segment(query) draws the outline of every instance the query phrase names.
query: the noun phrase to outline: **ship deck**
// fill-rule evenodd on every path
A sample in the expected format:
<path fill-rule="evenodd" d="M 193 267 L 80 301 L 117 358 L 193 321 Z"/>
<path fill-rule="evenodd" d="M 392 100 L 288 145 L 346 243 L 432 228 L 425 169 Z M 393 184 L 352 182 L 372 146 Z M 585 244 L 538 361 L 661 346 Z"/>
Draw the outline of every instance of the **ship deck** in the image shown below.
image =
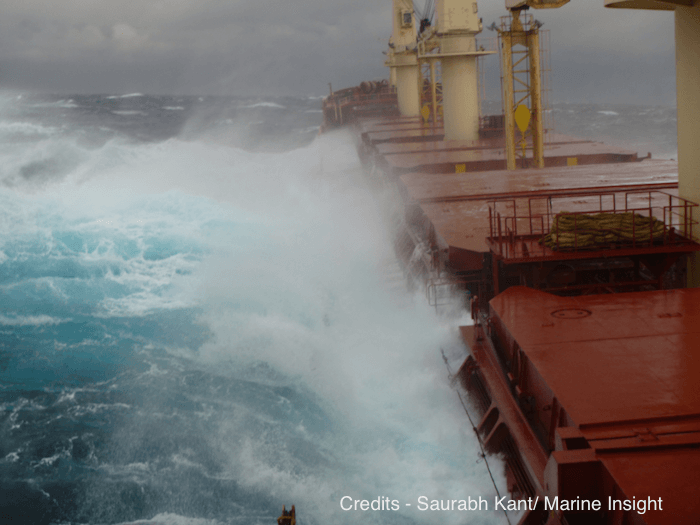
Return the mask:
<path fill-rule="evenodd" d="M 429 141 L 417 143 L 388 142 L 377 144 L 375 148 L 378 154 L 383 155 L 409 154 L 416 153 L 433 153 L 447 151 L 456 151 L 472 149 L 504 148 L 504 141 L 502 137 L 493 137 L 489 138 L 484 138 L 477 141 L 460 141 L 456 140 L 446 141 Z M 545 151 L 553 146 L 568 144 L 595 144 L 595 142 L 590 140 L 584 140 L 561 134 L 548 134 L 545 146 Z M 443 128 L 439 128 L 441 132 Z"/>
<path fill-rule="evenodd" d="M 439 173 L 504 170 L 506 166 L 505 151 L 498 139 L 481 139 L 464 148 L 456 149 L 438 149 L 436 143 L 431 143 L 435 149 L 430 150 L 380 156 L 380 164 L 390 174 L 397 175 L 413 171 L 422 171 L 428 173 Z M 545 167 L 637 161 L 637 153 L 630 150 L 624 150 L 595 142 L 574 141 L 550 144 L 545 148 L 544 157 Z M 524 159 L 517 159 L 521 168 L 533 163 L 532 150 L 526 150 Z M 449 146 L 449 140 L 442 143 Z"/>
<path fill-rule="evenodd" d="M 700 290 L 692 289 L 563 298 L 523 287 L 512 287 L 490 302 L 498 330 L 507 332 L 502 339 L 515 341 L 527 359 L 521 377 L 532 393 L 545 389 L 564 411 L 561 436 L 578 436 L 579 444 L 573 451 L 560 443 L 552 456 L 559 466 L 599 460 L 622 491 L 621 498 L 662 498 L 665 512 L 651 512 L 644 516 L 647 524 L 666 524 L 671 517 L 679 524 L 692 524 L 700 514 L 700 501 L 695 495 L 700 482 L 700 397 L 697 393 L 697 381 L 700 371 Z M 577 483 L 570 479 L 561 483 Z"/>
<path fill-rule="evenodd" d="M 614 174 L 608 165 L 599 165 L 507 171 L 443 174 L 410 173 L 400 176 L 400 190 L 406 202 L 415 204 L 433 229 L 440 245 L 448 251 L 451 267 L 456 271 L 473 271 L 482 268 L 484 255 L 491 249 L 488 239 L 491 232 L 489 213 L 490 202 L 514 200 L 514 207 L 527 210 L 535 202 L 534 214 L 546 202 L 553 203 L 550 212 L 569 211 L 583 211 L 600 205 L 600 198 L 606 206 L 613 200 L 620 203 L 629 191 L 661 191 L 677 196 L 677 163 L 670 161 L 645 160 L 640 162 L 615 164 Z M 544 249 L 537 238 L 529 239 L 528 259 L 533 261 L 536 254 L 549 259 L 566 258 L 571 255 Z M 645 205 L 644 197 L 640 196 L 638 202 L 630 201 L 631 205 L 641 207 Z M 593 251 L 582 256 L 590 258 L 597 256 Z"/>

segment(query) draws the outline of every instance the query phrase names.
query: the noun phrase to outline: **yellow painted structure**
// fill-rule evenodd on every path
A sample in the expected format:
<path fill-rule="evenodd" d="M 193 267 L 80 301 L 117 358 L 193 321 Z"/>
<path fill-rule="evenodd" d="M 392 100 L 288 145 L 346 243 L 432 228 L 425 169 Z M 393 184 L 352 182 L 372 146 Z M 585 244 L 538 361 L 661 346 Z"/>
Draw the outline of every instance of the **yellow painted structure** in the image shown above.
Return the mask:
<path fill-rule="evenodd" d="M 432 118 L 434 124 L 437 123 L 438 104 L 437 93 L 437 84 L 436 65 L 434 60 L 431 60 L 429 65 L 430 71 L 430 82 L 431 96 Z"/>
<path fill-rule="evenodd" d="M 679 196 L 700 204 L 700 149 L 699 145 L 700 129 L 700 99 L 698 95 L 698 86 L 700 86 L 700 7 L 678 7 L 675 13 L 675 26 L 677 77 L 677 107 L 679 182 Z M 696 253 L 691 257 L 689 268 L 689 284 L 696 287 L 700 285 L 700 255 Z M 696 236 L 699 229 L 695 228 Z M 697 221 L 700 217 L 693 217 Z"/>
<path fill-rule="evenodd" d="M 386 51 L 387 59 L 385 65 L 390 68 L 390 73 L 389 82 L 392 87 L 396 87 L 396 67 L 393 65 L 395 57 L 394 50 L 393 37 L 390 37 L 389 42 L 389 48 L 387 52 Z"/>
<path fill-rule="evenodd" d="M 436 0 L 436 38 L 440 48 L 439 52 L 420 57 L 429 60 L 441 59 L 441 71 L 443 119 L 446 140 L 478 140 L 479 122 L 479 102 L 477 57 L 493 53 L 477 49 L 475 35 L 482 31 L 482 23 L 479 17 L 477 2 L 465 0 Z"/>
<path fill-rule="evenodd" d="M 393 30 L 390 42 L 390 49 L 386 65 L 390 67 L 392 81 L 396 88 L 398 101 L 399 111 L 403 116 L 420 116 L 420 71 L 417 58 L 416 39 L 417 34 L 412 0 L 393 0 Z"/>
<path fill-rule="evenodd" d="M 515 122 L 522 134 L 525 132 L 529 126 L 531 119 L 531 114 L 529 108 L 521 103 L 516 109 L 514 113 Z"/>
<path fill-rule="evenodd" d="M 526 102 L 530 112 L 530 133 L 534 167 L 544 168 L 544 129 L 542 103 L 539 28 L 530 19 L 525 28 L 519 11 L 513 11 L 510 26 L 503 23 L 499 32 L 503 78 L 503 96 L 505 119 L 506 165 L 509 170 L 517 169 L 516 155 L 515 120 L 515 110 Z M 520 134 L 524 135 L 526 131 L 522 130 Z"/>
<path fill-rule="evenodd" d="M 396 84 L 399 112 L 404 116 L 419 116 L 421 108 L 419 87 L 420 79 L 420 71 L 416 55 L 414 54 L 405 53 L 395 55 Z"/>
<path fill-rule="evenodd" d="M 445 140 L 477 140 L 479 128 L 479 103 L 477 57 L 467 53 L 476 51 L 476 43 L 473 35 L 452 35 L 443 37 L 441 41 L 441 54 L 454 56 L 443 56 L 441 60 L 442 66 L 443 120 L 445 132 Z"/>
<path fill-rule="evenodd" d="M 697 93 L 700 82 L 700 2 L 689 0 L 605 0 L 606 7 L 647 9 L 654 10 L 675 10 L 675 41 L 676 63 L 678 148 L 679 176 L 679 196 L 700 204 L 700 109 L 700 98 Z M 695 287 L 700 287 L 700 255 L 696 253 L 690 257 L 688 268 L 688 285 Z M 694 228 L 696 241 L 700 241 L 698 237 L 698 228 Z M 700 218 L 693 216 L 694 221 Z"/>

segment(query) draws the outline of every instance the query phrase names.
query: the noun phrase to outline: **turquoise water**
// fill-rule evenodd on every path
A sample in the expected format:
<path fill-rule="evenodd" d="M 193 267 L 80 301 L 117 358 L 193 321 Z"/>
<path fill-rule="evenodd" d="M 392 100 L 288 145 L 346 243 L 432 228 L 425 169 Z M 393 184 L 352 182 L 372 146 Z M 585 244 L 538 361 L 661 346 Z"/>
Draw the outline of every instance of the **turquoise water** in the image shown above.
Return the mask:
<path fill-rule="evenodd" d="M 341 132 L 315 139 L 318 99 L 222 99 L 162 97 L 48 97 L 5 95 L 0 108 L 0 517 L 28 524 L 131 523 L 204 525 L 273 523 L 283 504 L 297 506 L 300 524 L 502 523 L 499 514 L 422 513 L 412 508 L 359 514 L 343 512 L 338 503 L 343 496 L 371 500 L 382 496 L 413 503 L 421 494 L 433 498 L 492 497 L 494 492 L 446 372 L 440 348 L 457 364 L 465 355 L 456 335 L 457 320 L 439 319 L 423 300 L 405 290 L 379 202 L 366 188 L 350 136 Z"/>

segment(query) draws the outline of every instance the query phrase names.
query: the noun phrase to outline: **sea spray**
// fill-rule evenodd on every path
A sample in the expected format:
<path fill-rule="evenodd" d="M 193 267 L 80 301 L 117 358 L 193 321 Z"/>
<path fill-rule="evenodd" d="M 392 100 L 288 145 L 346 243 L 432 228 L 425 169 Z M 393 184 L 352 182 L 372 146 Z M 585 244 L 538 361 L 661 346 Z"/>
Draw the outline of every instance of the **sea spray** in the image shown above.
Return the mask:
<path fill-rule="evenodd" d="M 254 153 L 225 144 L 225 133 L 205 142 L 195 136 L 140 139 L 146 116 L 155 104 L 187 108 L 167 114 L 192 113 L 187 101 L 135 97 L 108 100 L 113 110 L 142 112 L 128 115 L 102 112 L 103 103 L 71 96 L 71 107 L 25 108 L 34 121 L 52 126 L 56 110 L 79 115 L 55 138 L 77 151 L 69 167 L 42 153 L 45 171 L 40 181 L 21 169 L 31 164 L 33 142 L 18 138 L 1 159 L 18 168 L 4 178 L 0 268 L 3 302 L 0 359 L 2 413 L 0 467 L 3 512 L 27 523 L 124 523 L 273 523 L 283 504 L 296 504 L 300 523 L 356 523 L 359 518 L 343 512 L 338 503 L 343 496 L 372 499 L 382 496 L 408 501 L 426 493 L 441 498 L 494 495 L 440 355 L 441 347 L 457 361 L 465 354 L 452 322 L 441 321 L 420 297 L 414 297 L 386 275 L 399 275 L 381 210 L 367 188 L 348 133 L 321 136 L 306 147 L 278 153 Z M 431 516 L 405 508 L 361 517 L 365 523 L 463 523 L 461 515 Z M 104 125 L 102 142 L 80 138 L 99 121 Z M 473 523 L 502 523 L 499 514 L 483 513 Z"/>

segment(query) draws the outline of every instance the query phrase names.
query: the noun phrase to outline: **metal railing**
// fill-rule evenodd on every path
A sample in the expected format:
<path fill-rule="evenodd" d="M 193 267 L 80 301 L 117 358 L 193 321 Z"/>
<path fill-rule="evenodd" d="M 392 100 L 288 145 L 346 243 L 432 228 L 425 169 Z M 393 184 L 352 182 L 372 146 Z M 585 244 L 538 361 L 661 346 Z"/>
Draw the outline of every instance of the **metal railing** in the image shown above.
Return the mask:
<path fill-rule="evenodd" d="M 657 191 L 630 191 L 626 192 L 602 192 L 562 194 L 516 199 L 502 199 L 489 202 L 489 241 L 494 252 L 504 258 L 514 258 L 551 255 L 552 251 L 569 252 L 573 251 L 611 249 L 623 247 L 640 248 L 655 246 L 666 246 L 692 243 L 694 226 L 693 211 L 697 204 L 669 193 Z"/>

